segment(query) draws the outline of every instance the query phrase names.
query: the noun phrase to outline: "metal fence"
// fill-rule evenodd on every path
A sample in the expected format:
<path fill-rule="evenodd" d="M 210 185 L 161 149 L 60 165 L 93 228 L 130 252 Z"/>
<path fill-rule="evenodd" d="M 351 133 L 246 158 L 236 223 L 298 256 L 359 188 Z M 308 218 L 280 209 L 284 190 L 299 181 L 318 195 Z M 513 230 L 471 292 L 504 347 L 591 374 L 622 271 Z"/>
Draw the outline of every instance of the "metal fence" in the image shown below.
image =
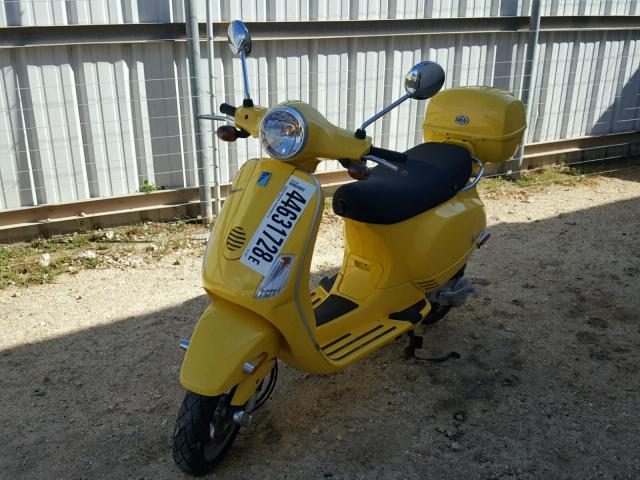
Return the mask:
<path fill-rule="evenodd" d="M 292 98 L 308 101 L 339 126 L 352 128 L 401 95 L 404 73 L 415 63 L 428 58 L 440 62 L 448 73 L 445 88 L 460 85 L 494 85 L 520 94 L 530 90 L 526 143 L 640 131 L 640 0 L 603 0 L 547 1 L 542 4 L 543 23 L 529 78 L 526 74 L 528 28 L 531 2 L 511 0 L 366 0 L 223 0 L 215 3 L 214 91 L 208 92 L 207 104 L 239 103 L 242 95 L 240 65 L 223 42 L 225 22 L 233 18 L 257 22 L 253 52 L 247 63 L 255 103 L 268 106 Z M 192 98 L 184 32 L 176 26 L 185 20 L 182 0 L 5 0 L 0 2 L 0 36 L 10 39 L 0 43 L 0 210 L 136 193 L 145 180 L 160 187 L 178 188 L 198 185 Z M 419 142 L 426 102 L 407 102 L 367 130 L 378 146 L 402 150 Z M 244 160 L 261 153 L 254 140 L 218 145 L 209 130 L 202 145 L 219 159 L 221 182 L 229 182 Z M 203 43 L 200 71 L 209 72 Z M 200 20 L 204 22 L 205 4 L 198 1 Z M 336 164 L 328 161 L 322 168 L 335 170 Z M 580 20 L 592 20 L 580 29 Z"/>
<path fill-rule="evenodd" d="M 217 0 L 213 21 L 223 23 L 237 18 L 247 22 L 363 20 L 506 16 L 529 15 L 532 0 L 295 0 Z M 182 0 L 3 0 L 0 12 L 0 26 L 40 26 L 82 24 L 158 23 L 185 21 L 183 4 Z M 635 15 L 639 13 L 637 0 L 546 0 L 542 10 L 542 15 Z M 205 18 L 205 0 L 197 0 L 197 6 L 202 22 Z"/>

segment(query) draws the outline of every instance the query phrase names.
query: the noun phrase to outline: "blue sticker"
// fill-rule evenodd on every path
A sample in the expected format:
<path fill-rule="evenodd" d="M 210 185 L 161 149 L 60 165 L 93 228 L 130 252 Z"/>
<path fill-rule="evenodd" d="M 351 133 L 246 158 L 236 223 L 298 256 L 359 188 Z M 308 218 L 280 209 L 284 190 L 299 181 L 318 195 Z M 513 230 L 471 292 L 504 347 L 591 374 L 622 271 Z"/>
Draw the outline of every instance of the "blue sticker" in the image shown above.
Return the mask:
<path fill-rule="evenodd" d="M 270 179 L 271 175 L 271 173 L 266 171 L 262 171 L 264 172 L 261 172 L 260 176 L 257 182 L 257 185 L 265 187 L 268 183 Z"/>

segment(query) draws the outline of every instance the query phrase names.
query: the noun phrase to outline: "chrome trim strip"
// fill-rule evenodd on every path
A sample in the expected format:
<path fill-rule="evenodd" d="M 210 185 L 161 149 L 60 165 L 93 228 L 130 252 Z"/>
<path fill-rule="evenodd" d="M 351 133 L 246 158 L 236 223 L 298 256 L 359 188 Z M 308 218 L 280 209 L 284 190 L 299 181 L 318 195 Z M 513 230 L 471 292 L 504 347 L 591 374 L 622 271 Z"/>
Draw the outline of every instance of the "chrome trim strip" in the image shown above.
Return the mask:
<path fill-rule="evenodd" d="M 459 191 L 459 193 L 469 190 L 475 187 L 479 181 L 483 176 L 485 171 L 483 163 L 475 157 L 471 157 L 473 161 L 475 161 L 480 167 L 480 169 L 474 180 Z"/>
<path fill-rule="evenodd" d="M 300 317 L 302 320 L 308 333 L 311 338 L 316 350 L 320 351 L 320 346 L 313 332 L 313 330 L 305 317 L 301 304 L 300 293 L 300 281 L 302 273 L 302 267 L 305 262 L 314 229 L 313 226 L 309 233 L 305 247 L 300 258 L 298 270 L 296 277 L 295 290 L 295 298 L 296 308 Z M 313 224 L 314 228 L 318 217 L 318 212 L 321 211 L 322 199 L 322 189 L 317 179 L 313 173 L 305 172 L 309 174 L 316 187 L 317 199 L 313 220 Z"/>

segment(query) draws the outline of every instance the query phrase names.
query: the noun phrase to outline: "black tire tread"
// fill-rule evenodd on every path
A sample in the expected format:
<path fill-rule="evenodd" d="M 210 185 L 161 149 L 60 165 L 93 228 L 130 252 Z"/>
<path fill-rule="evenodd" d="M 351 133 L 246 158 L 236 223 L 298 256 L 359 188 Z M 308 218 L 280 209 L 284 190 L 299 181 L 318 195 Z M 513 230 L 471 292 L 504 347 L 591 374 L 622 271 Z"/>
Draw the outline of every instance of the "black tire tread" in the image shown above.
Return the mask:
<path fill-rule="evenodd" d="M 429 312 L 422 321 L 422 324 L 427 325 L 432 325 L 438 322 L 444 318 L 451 308 L 450 306 L 446 306 L 442 307 L 438 304 L 434 304 Z"/>
<path fill-rule="evenodd" d="M 201 476 L 211 472 L 223 459 L 230 448 L 240 427 L 235 426 L 231 438 L 217 457 L 212 460 L 207 460 L 204 456 L 204 447 L 209 439 L 209 423 L 221 397 L 206 397 L 188 391 L 180 408 L 174 429 L 172 452 L 174 461 L 178 467 L 187 473 L 196 476 Z"/>

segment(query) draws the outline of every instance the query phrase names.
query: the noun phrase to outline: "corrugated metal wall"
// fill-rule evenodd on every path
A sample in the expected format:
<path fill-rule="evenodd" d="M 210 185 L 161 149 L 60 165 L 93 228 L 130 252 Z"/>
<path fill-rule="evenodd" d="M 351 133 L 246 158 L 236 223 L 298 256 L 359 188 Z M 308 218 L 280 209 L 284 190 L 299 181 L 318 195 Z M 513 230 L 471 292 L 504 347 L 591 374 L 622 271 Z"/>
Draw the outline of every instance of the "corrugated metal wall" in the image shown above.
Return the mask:
<path fill-rule="evenodd" d="M 197 185 L 190 89 L 184 42 L 164 42 L 129 44 L 0 48 L 0 211 L 32 205 L 135 193 L 144 180 L 171 188 Z M 251 89 L 256 103 L 268 106 L 292 97 L 310 102 L 337 125 L 352 128 L 403 93 L 403 74 L 416 62 L 428 58 L 440 62 L 448 73 L 446 86 L 483 84 L 505 88 L 521 94 L 527 33 L 506 32 L 489 34 L 427 35 L 255 42 L 249 64 Z M 542 33 L 540 39 L 538 61 L 534 68 L 527 142 L 536 142 L 640 130 L 640 33 L 636 31 Z M 331 20 L 514 15 L 528 15 L 530 1 L 482 0 L 319 0 L 308 2 L 296 0 L 221 0 L 214 10 L 216 20 L 243 19 L 249 21 Z M 86 23 L 181 22 L 184 15 L 181 0 L 4 0 L 0 9 L 0 24 L 22 26 Z M 378 146 L 400 149 L 419 143 L 425 102 L 407 102 L 368 129 Z M 544 3 L 544 15 L 640 15 L 639 0 L 579 0 Z M 213 102 L 241 102 L 240 63 L 223 44 L 216 42 L 215 63 L 216 85 Z M 221 182 L 229 182 L 244 159 L 260 154 L 255 140 L 220 145 Z M 201 72 L 207 72 L 204 42 Z M 207 137 L 207 148 L 214 148 L 213 137 Z M 335 164 L 327 162 L 323 169 L 336 169 Z M 205 9 L 203 0 L 198 7 L 203 18 Z"/>
<path fill-rule="evenodd" d="M 280 21 L 293 21 L 370 20 L 412 18 L 473 17 L 508 15 L 528 15 L 529 0 L 316 0 L 218 0 L 214 14 L 214 21 L 229 21 L 240 17 L 245 22 Z M 183 0 L 3 0 L 4 8 L 0 13 L 0 26 L 34 26 L 79 24 L 184 22 Z M 608 14 L 597 4 L 605 2 L 573 0 L 565 4 L 564 11 L 552 14 L 569 15 L 569 4 L 577 11 L 583 3 L 583 14 Z M 205 0 L 199 0 L 197 5 L 201 21 L 204 21 Z M 624 15 L 630 10 L 621 4 Z M 625 4 L 633 4 L 634 0 L 625 0 Z"/>
<path fill-rule="evenodd" d="M 248 22 L 259 21 L 300 21 L 363 20 L 500 16 L 529 15 L 531 0 L 299 0 L 218 0 L 214 14 L 214 21 L 227 21 L 238 18 Z M 0 11 L 0 26 L 44 26 L 49 25 L 184 22 L 183 0 L 2 0 L 3 7 Z M 638 0 L 547 0 L 542 9 L 542 15 L 638 15 Z M 198 9 L 204 22 L 205 0 L 198 0 Z"/>

